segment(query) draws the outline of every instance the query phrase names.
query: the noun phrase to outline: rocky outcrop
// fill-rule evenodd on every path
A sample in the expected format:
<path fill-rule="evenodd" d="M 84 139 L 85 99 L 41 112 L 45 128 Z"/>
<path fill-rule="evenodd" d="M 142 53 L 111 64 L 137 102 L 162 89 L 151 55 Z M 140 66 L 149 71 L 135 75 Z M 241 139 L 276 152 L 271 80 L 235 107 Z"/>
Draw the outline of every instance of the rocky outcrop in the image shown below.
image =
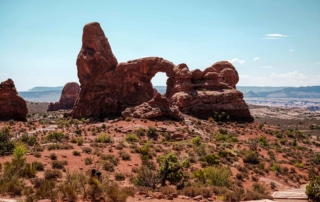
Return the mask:
<path fill-rule="evenodd" d="M 80 91 L 80 87 L 78 83 L 74 82 L 70 82 L 66 84 L 65 84 L 64 88 L 63 88 L 59 102 L 51 103 L 49 105 L 47 111 L 57 111 L 62 109 L 65 110 L 72 109 L 77 98 L 78 98 Z"/>
<path fill-rule="evenodd" d="M 25 121 L 28 119 L 26 118 L 28 111 L 26 101 L 19 96 L 15 87 L 14 82 L 10 79 L 8 79 L 0 84 L 0 120 L 10 120 Z"/>
<path fill-rule="evenodd" d="M 74 118 L 89 117 L 104 117 L 112 115 L 117 115 L 121 113 L 125 116 L 156 118 L 163 115 L 176 117 L 177 109 L 184 113 L 196 116 L 202 118 L 207 118 L 213 115 L 214 112 L 224 112 L 229 115 L 230 119 L 248 121 L 254 120 L 250 114 L 248 107 L 244 101 L 242 93 L 236 90 L 236 85 L 239 79 L 237 71 L 232 64 L 226 61 L 218 62 L 202 71 L 197 69 L 191 72 L 186 64 L 175 65 L 168 61 L 158 57 L 150 57 L 133 60 L 127 62 L 119 63 L 112 52 L 111 47 L 100 26 L 97 22 L 85 25 L 83 32 L 82 47 L 77 59 L 78 76 L 81 84 L 81 91 L 78 99 L 75 104 L 72 115 Z M 163 98 L 157 94 L 152 85 L 151 80 L 157 72 L 164 72 L 168 76 L 166 93 Z M 161 100 L 161 105 L 156 105 L 157 100 Z"/>
<path fill-rule="evenodd" d="M 182 118 L 179 111 L 177 107 L 170 107 L 170 103 L 168 99 L 164 97 L 161 96 L 161 94 L 157 93 L 154 98 L 147 102 L 142 103 L 142 104 L 135 107 L 125 109 L 122 113 L 123 118 L 130 117 L 148 119 L 154 119 L 163 117 L 167 117 L 172 119 L 181 120 Z"/>

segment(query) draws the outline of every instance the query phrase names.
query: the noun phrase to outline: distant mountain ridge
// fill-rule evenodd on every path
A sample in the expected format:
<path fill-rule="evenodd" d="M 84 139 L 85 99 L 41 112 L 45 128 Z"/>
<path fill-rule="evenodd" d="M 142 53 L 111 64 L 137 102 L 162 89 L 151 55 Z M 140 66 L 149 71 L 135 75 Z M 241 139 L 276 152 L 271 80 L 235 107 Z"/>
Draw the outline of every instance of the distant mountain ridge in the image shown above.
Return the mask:
<path fill-rule="evenodd" d="M 245 98 L 320 98 L 320 86 L 295 87 L 270 87 L 248 86 L 237 86 L 237 89 L 243 93 Z M 38 86 L 26 91 L 22 92 L 18 92 L 21 97 L 28 101 L 39 102 L 55 102 L 59 101 L 63 87 L 63 86 L 52 87 Z M 167 86 L 153 86 L 160 94 L 165 94 Z"/>
<path fill-rule="evenodd" d="M 306 87 L 289 87 L 278 90 L 266 92 L 255 92 L 251 91 L 244 93 L 244 97 L 257 97 L 276 98 L 320 98 L 320 86 L 310 86 Z"/>
<path fill-rule="evenodd" d="M 38 86 L 36 87 L 35 87 L 31 89 L 30 89 L 26 92 L 36 92 L 51 91 L 57 91 L 57 90 L 61 91 L 63 88 L 63 86 L 52 87 Z"/>

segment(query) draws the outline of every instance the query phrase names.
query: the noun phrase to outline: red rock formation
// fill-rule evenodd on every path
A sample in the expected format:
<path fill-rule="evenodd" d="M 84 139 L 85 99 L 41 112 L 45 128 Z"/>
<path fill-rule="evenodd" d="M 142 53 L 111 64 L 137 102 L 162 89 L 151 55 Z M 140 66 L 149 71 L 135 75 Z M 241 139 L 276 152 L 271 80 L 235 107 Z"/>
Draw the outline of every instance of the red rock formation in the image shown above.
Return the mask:
<path fill-rule="evenodd" d="M 74 82 L 70 82 L 70 83 L 65 84 L 64 88 L 63 88 L 59 102 L 51 103 L 50 104 L 47 111 L 57 111 L 63 109 L 67 110 L 68 109 L 72 109 L 77 98 L 78 98 L 80 91 L 80 87 L 78 83 Z"/>
<path fill-rule="evenodd" d="M 170 103 L 168 99 L 164 97 L 161 96 L 161 94 L 157 93 L 154 98 L 147 102 L 145 102 L 135 107 L 125 109 L 122 113 L 123 118 L 130 117 L 148 119 L 153 119 L 163 117 L 167 117 L 173 119 L 179 120 L 182 119 L 182 118 L 177 107 L 170 107 Z"/>
<path fill-rule="evenodd" d="M 9 79 L 0 84 L 0 120 L 11 120 L 24 121 L 28 120 L 26 118 L 28 111 L 25 100 L 21 98 L 18 94 L 13 81 Z"/>
<path fill-rule="evenodd" d="M 190 71 L 186 64 L 175 65 L 169 61 L 156 57 L 147 57 L 117 64 L 117 60 L 113 54 L 109 43 L 98 23 L 90 23 L 85 26 L 83 31 L 82 46 L 77 59 L 78 76 L 81 84 L 80 98 L 76 101 L 72 116 L 75 118 L 88 117 L 102 117 L 119 114 L 127 108 L 132 108 L 127 110 L 122 114 L 125 116 L 133 116 L 154 118 L 163 115 L 176 107 L 182 112 L 203 118 L 207 118 L 213 116 L 214 112 L 224 112 L 228 114 L 231 119 L 247 121 L 252 121 L 253 119 L 246 104 L 243 100 L 243 96 L 241 92 L 237 91 L 235 87 L 239 79 L 237 71 L 232 64 L 226 61 L 217 62 L 203 71 L 199 70 Z M 167 91 L 165 95 L 169 103 L 160 107 L 152 106 L 156 100 L 162 99 L 162 104 L 168 103 L 158 96 L 152 85 L 151 80 L 157 72 L 165 72 L 168 78 L 167 83 Z M 154 112 L 149 111 L 153 108 Z"/>

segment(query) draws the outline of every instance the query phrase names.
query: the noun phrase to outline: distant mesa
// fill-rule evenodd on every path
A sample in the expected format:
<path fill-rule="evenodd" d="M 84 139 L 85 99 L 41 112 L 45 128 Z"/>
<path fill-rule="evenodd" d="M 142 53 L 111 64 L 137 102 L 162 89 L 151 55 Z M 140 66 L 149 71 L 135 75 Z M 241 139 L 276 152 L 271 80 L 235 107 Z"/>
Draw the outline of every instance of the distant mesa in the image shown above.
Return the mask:
<path fill-rule="evenodd" d="M 28 112 L 27 106 L 25 100 L 21 98 L 18 94 L 13 81 L 12 79 L 9 79 L 0 83 L 0 120 L 8 120 L 25 121 L 27 120 L 27 116 Z"/>
<path fill-rule="evenodd" d="M 239 91 L 235 89 L 239 79 L 238 73 L 232 64 L 226 61 L 221 61 L 216 63 L 202 71 L 198 69 L 190 71 L 187 65 L 183 63 L 178 65 L 159 57 L 148 57 L 119 63 L 113 53 L 110 44 L 99 24 L 96 22 L 84 25 L 82 40 L 82 47 L 77 58 L 77 63 L 78 76 L 81 86 L 80 94 L 75 104 L 72 114 L 73 118 L 92 117 L 97 117 L 101 118 L 113 115 L 118 115 L 124 112 L 123 116 L 136 116 L 145 117 L 147 113 L 151 118 L 160 116 L 167 116 L 180 117 L 175 113 L 183 113 L 206 119 L 213 116 L 215 114 L 224 112 L 229 116 L 231 120 L 248 121 L 252 121 L 253 119 L 246 104 L 243 99 L 243 94 Z M 166 92 L 163 96 L 159 96 L 152 86 L 151 79 L 159 72 L 164 72 L 167 76 L 167 88 Z M 155 112 L 152 116 L 148 113 Z"/>
<path fill-rule="evenodd" d="M 63 88 L 59 102 L 51 103 L 49 104 L 47 112 L 48 111 L 52 111 L 65 110 L 72 109 L 77 98 L 78 98 L 80 91 L 80 87 L 78 83 L 74 82 L 70 82 L 70 83 L 65 84 L 64 88 Z"/>

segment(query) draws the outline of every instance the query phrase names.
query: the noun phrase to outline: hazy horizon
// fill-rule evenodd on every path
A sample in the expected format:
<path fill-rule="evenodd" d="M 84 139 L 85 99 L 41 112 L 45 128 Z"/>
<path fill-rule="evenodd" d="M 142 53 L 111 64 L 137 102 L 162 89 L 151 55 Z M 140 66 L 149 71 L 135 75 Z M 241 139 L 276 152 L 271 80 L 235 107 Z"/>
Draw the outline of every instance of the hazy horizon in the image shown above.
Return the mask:
<path fill-rule="evenodd" d="M 239 74 L 240 80 L 237 86 L 249 86 L 292 87 L 320 85 L 320 11 L 320 1 L 316 0 L 301 1 L 297 0 L 268 1 L 260 0 L 234 1 L 229 0 L 223 1 L 211 0 L 195 1 L 189 0 L 165 1 L 96 1 L 92 2 L 84 1 L 42 1 L 38 0 L 26 1 L 5 1 L 0 1 L 0 83 L 8 78 L 13 79 L 19 91 L 27 91 L 33 87 L 41 85 L 50 86 L 60 86 L 73 81 L 79 82 L 77 75 L 76 59 L 81 47 L 82 30 L 84 25 L 90 22 L 99 22 L 111 45 L 113 51 L 119 62 L 123 62 L 134 59 L 149 56 L 156 56 L 164 58 L 176 64 L 186 63 L 190 70 L 197 69 L 203 70 L 218 61 L 227 60 L 234 64 Z M 166 79 L 165 73 L 159 73 L 151 80 L 155 86 L 166 86 Z"/>

